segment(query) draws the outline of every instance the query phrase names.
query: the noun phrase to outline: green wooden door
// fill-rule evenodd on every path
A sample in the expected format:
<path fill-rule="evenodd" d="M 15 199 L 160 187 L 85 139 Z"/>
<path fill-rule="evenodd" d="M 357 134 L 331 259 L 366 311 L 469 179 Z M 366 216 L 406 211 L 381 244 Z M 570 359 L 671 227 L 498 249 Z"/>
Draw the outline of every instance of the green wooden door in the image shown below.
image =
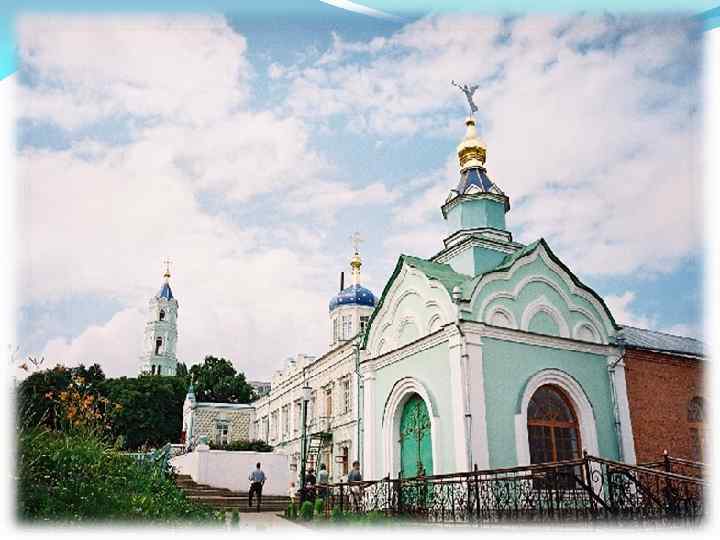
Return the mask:
<path fill-rule="evenodd" d="M 405 403 L 402 411 L 400 427 L 401 461 L 401 471 L 403 477 L 408 478 L 418 476 L 422 470 L 425 475 L 433 475 L 433 469 L 431 434 L 431 426 L 426 404 L 419 395 L 415 394 Z"/>

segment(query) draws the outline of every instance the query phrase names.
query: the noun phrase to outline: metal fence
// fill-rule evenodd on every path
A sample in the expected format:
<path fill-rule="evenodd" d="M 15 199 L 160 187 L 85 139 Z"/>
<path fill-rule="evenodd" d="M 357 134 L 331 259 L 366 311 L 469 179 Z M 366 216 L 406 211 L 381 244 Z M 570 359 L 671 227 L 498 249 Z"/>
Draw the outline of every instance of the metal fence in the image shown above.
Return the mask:
<path fill-rule="evenodd" d="M 703 498 L 705 483 L 703 479 L 649 467 L 632 466 L 588 455 L 579 460 L 491 470 L 474 470 L 470 472 L 411 478 L 387 478 L 375 481 L 325 485 L 325 512 L 329 515 L 334 511 L 357 513 L 379 513 L 420 521 L 447 523 L 550 522 L 641 521 L 697 521 L 703 517 Z"/>

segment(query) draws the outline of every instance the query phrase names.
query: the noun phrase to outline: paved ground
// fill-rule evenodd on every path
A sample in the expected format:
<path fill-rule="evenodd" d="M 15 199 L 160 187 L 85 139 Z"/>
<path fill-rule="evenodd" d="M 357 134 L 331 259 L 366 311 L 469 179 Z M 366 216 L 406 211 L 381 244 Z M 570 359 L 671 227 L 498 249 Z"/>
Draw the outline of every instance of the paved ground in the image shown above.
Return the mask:
<path fill-rule="evenodd" d="M 277 514 L 277 512 L 250 512 L 239 514 L 239 523 L 236 528 L 243 530 L 259 531 L 284 528 L 289 529 L 302 529 L 303 527 L 287 520 Z M 235 528 L 230 525 L 230 514 L 226 518 L 226 526 L 229 528 Z"/>

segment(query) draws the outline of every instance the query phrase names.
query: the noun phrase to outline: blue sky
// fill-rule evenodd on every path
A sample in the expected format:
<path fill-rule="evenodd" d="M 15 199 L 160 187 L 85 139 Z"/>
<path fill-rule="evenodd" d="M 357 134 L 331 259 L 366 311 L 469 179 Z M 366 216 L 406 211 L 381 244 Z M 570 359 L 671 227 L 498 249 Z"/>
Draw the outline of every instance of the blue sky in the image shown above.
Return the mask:
<path fill-rule="evenodd" d="M 24 243 L 19 258 L 18 340 L 23 352 L 45 355 L 50 363 L 100 362 L 111 375 L 135 374 L 147 302 L 161 284 L 161 262 L 167 255 L 174 261 L 173 286 L 180 303 L 178 357 L 191 364 L 208 354 L 224 355 L 253 377 L 266 377 L 294 352 L 321 354 L 328 343 L 327 304 L 352 253 L 348 236 L 358 229 L 363 236 L 363 281 L 379 295 L 400 253 L 430 256 L 440 250 L 445 232 L 439 207 L 458 177 L 454 148 L 464 133 L 465 100 L 448 82 L 453 78 L 484 82 L 477 96 L 480 130 L 488 145 L 488 172 L 513 201 L 508 223 L 516 239 L 527 244 L 541 235 L 582 280 L 606 297 L 618 321 L 697 336 L 701 330 L 702 236 L 698 77 L 701 50 L 699 28 L 682 18 L 554 15 L 505 18 L 440 14 L 388 22 L 320 5 L 313 16 L 261 18 L 256 14 L 56 18 L 26 17 L 19 22 L 18 125 L 19 226 Z"/>

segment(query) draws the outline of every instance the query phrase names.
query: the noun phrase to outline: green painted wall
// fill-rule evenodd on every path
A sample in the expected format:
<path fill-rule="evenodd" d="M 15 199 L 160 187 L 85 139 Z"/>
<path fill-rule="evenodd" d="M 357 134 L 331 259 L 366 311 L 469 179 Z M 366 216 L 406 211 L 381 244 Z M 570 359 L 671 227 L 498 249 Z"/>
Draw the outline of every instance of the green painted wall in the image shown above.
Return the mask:
<path fill-rule="evenodd" d="M 380 465 L 383 461 L 382 418 L 386 402 L 395 383 L 402 378 L 412 376 L 423 384 L 429 393 L 435 409 L 440 419 L 434 418 L 439 427 L 437 435 L 438 456 L 434 456 L 433 467 L 436 473 L 454 470 L 454 451 L 452 421 L 450 372 L 448 358 L 449 354 L 447 341 L 428 349 L 411 355 L 376 371 L 375 404 L 376 409 L 377 429 L 375 449 L 375 462 Z M 378 471 L 379 476 L 384 476 L 389 471 Z"/>
<path fill-rule="evenodd" d="M 472 304 L 472 319 L 483 322 L 484 313 L 491 313 L 493 306 L 501 305 L 513 313 L 516 321 L 520 325 L 522 314 L 528 304 L 541 296 L 545 296 L 549 303 L 559 311 L 566 322 L 570 333 L 578 322 L 592 322 L 589 318 L 577 311 L 571 311 L 562 296 L 552 287 L 546 283 L 538 281 L 530 281 L 519 293 L 517 299 L 498 298 L 490 302 L 482 314 L 479 309 L 485 299 L 499 292 L 513 292 L 517 284 L 528 276 L 540 276 L 554 282 L 566 295 L 570 297 L 573 303 L 594 315 L 595 320 L 602 322 L 606 317 L 593 304 L 581 296 L 572 293 L 565 281 L 546 265 L 539 256 L 533 262 L 517 268 L 512 277 L 507 280 L 501 279 L 490 282 L 483 287 L 481 292 Z M 538 330 L 546 328 L 551 335 L 557 335 L 547 323 L 539 319 L 536 326 Z M 607 329 L 597 329 L 607 333 Z"/>
<path fill-rule="evenodd" d="M 557 324 L 551 316 L 544 312 L 540 311 L 533 316 L 529 323 L 528 328 L 530 332 L 554 336 L 560 336 L 560 332 Z"/>
<path fill-rule="evenodd" d="M 505 208 L 503 203 L 495 200 L 484 198 L 475 198 L 468 200 L 464 200 L 449 210 L 447 214 L 447 220 L 449 229 L 451 233 L 464 229 L 479 228 L 488 227 L 502 230 L 506 230 L 505 217 Z"/>
<path fill-rule="evenodd" d="M 563 370 L 575 378 L 585 391 L 592 405 L 595 414 L 598 443 L 601 457 L 618 459 L 618 451 L 612 413 L 610 391 L 605 356 L 529 345 L 489 338 L 484 338 L 483 343 L 483 368 L 486 399 L 486 414 L 490 463 L 491 468 L 517 465 L 515 434 L 515 416 L 518 412 L 518 406 L 528 380 L 542 369 L 553 368 Z"/>

